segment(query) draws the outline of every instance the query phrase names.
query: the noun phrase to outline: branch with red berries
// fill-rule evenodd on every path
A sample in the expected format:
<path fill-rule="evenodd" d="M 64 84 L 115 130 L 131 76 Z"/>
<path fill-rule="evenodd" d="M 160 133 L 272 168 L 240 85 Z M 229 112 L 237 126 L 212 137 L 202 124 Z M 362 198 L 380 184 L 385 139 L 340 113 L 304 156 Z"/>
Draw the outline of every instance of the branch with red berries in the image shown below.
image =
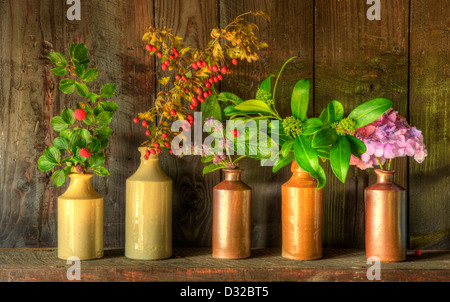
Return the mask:
<path fill-rule="evenodd" d="M 38 168 L 42 171 L 49 171 L 57 167 L 62 168 L 52 173 L 51 180 L 57 186 L 63 185 L 69 173 L 85 173 L 91 171 L 100 176 L 109 176 L 108 170 L 103 166 L 106 160 L 105 150 L 108 145 L 108 138 L 113 134 L 113 130 L 108 126 L 111 122 L 114 114 L 119 107 L 114 101 L 100 101 L 104 99 L 108 99 L 114 95 L 116 89 L 114 84 L 107 84 L 102 87 L 99 94 L 90 92 L 86 84 L 95 80 L 99 74 L 97 68 L 88 68 L 89 59 L 87 47 L 83 44 L 71 44 L 69 51 L 69 59 L 63 53 L 53 52 L 49 54 L 50 59 L 57 66 L 50 71 L 55 75 L 63 77 L 59 84 L 59 89 L 65 94 L 72 94 L 76 90 L 78 95 L 86 99 L 86 101 L 77 103 L 77 109 L 65 108 L 60 115 L 51 119 L 52 128 L 61 135 L 53 140 L 53 146 L 48 146 L 38 161 Z"/>
<path fill-rule="evenodd" d="M 149 27 L 143 37 L 146 42 L 146 49 L 151 55 L 155 55 L 160 61 L 162 70 L 168 72 L 173 71 L 172 77 L 164 77 L 158 81 L 164 86 L 164 91 L 159 92 L 155 102 L 155 107 L 141 113 L 134 120 L 135 124 L 141 122 L 149 139 L 141 144 L 148 148 L 147 157 L 151 154 L 160 153 L 162 146 L 169 148 L 172 140 L 179 133 L 172 133 L 170 128 L 173 121 L 182 119 L 186 121 L 182 130 L 188 130 L 193 124 L 193 119 L 189 118 L 188 109 L 183 107 L 183 102 L 188 102 L 190 110 L 195 110 L 197 106 L 206 101 L 213 93 L 213 86 L 224 79 L 224 77 L 232 72 L 232 66 L 237 65 L 239 60 L 245 60 L 249 62 L 257 61 L 259 57 L 257 52 L 262 48 L 268 47 L 266 43 L 260 42 L 254 31 L 258 29 L 257 25 L 245 19 L 247 15 L 260 16 L 267 20 L 271 19 L 266 12 L 258 11 L 251 11 L 238 16 L 224 28 L 214 28 L 211 32 L 212 40 L 203 48 L 193 48 L 185 45 L 182 38 L 174 35 L 171 28 L 161 28 Z"/>

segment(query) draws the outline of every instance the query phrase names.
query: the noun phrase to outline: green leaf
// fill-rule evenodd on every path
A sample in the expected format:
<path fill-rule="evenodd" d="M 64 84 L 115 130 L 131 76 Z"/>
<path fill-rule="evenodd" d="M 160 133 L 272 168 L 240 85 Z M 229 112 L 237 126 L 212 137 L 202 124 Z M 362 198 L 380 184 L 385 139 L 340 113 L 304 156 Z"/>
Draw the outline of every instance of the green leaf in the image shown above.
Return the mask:
<path fill-rule="evenodd" d="M 270 74 L 267 78 L 262 81 L 259 88 L 262 90 L 266 91 L 270 93 L 271 91 L 271 80 L 274 75 L 272 74 Z"/>
<path fill-rule="evenodd" d="M 84 76 L 86 68 L 84 65 L 76 61 L 74 61 L 75 69 L 75 73 L 81 80 L 83 76 Z"/>
<path fill-rule="evenodd" d="M 350 144 L 345 136 L 341 136 L 337 142 L 331 147 L 330 156 L 330 164 L 333 171 L 337 178 L 343 183 L 345 183 L 345 181 L 349 167 L 349 165 L 351 154 Z"/>
<path fill-rule="evenodd" d="M 279 157 L 277 161 L 273 167 L 272 168 L 272 172 L 274 173 L 281 169 L 283 167 L 290 163 L 294 160 L 294 155 L 292 154 L 291 153 L 288 157 L 284 157 L 284 158 Z"/>
<path fill-rule="evenodd" d="M 98 77 L 98 69 L 96 68 L 92 68 L 88 70 L 87 70 L 84 75 L 83 74 L 82 80 L 87 83 L 92 82 L 94 80 Z"/>
<path fill-rule="evenodd" d="M 101 112 L 105 111 L 101 105 L 102 104 L 98 104 L 94 109 L 93 112 L 95 116 L 98 116 Z"/>
<path fill-rule="evenodd" d="M 59 84 L 59 89 L 65 94 L 71 94 L 74 92 L 75 88 L 75 81 L 70 79 L 62 79 Z"/>
<path fill-rule="evenodd" d="M 283 157 L 287 157 L 292 149 L 293 149 L 294 141 L 293 139 L 287 141 L 282 145 L 281 152 L 281 153 Z"/>
<path fill-rule="evenodd" d="M 230 101 L 234 104 L 237 105 L 243 102 L 243 101 L 241 98 L 234 94 L 229 92 L 223 92 L 218 95 L 218 100 L 222 102 L 226 102 Z"/>
<path fill-rule="evenodd" d="M 335 100 L 334 100 L 329 103 L 327 108 L 328 116 L 328 120 L 330 124 L 335 122 L 338 121 L 342 120 L 342 119 L 344 115 L 344 109 L 343 105 L 339 102 Z"/>
<path fill-rule="evenodd" d="M 110 84 L 106 84 L 101 88 L 101 92 L 100 94 L 102 98 L 109 98 L 113 96 L 115 94 L 116 88 L 115 84 L 114 84 L 108 83 Z"/>
<path fill-rule="evenodd" d="M 95 115 L 92 113 L 88 112 L 86 114 L 86 118 L 82 121 L 87 125 L 91 125 L 95 124 Z"/>
<path fill-rule="evenodd" d="M 350 113 L 348 117 L 356 122 L 355 129 L 366 125 L 376 120 L 383 114 L 392 107 L 392 101 L 384 98 L 378 98 L 366 102 L 362 104 L 357 107 Z"/>
<path fill-rule="evenodd" d="M 87 88 L 86 84 L 79 82 L 75 82 L 77 92 L 80 96 L 84 97 L 89 93 L 88 86 Z"/>
<path fill-rule="evenodd" d="M 81 129 L 80 133 L 80 137 L 84 140 L 86 146 L 90 141 L 90 138 L 91 134 L 89 130 L 85 129 Z"/>
<path fill-rule="evenodd" d="M 58 137 L 54 139 L 53 142 L 54 147 L 58 148 L 60 150 L 68 150 L 69 148 L 69 142 L 66 138 L 62 137 Z"/>
<path fill-rule="evenodd" d="M 64 121 L 65 122 L 70 125 L 75 123 L 76 121 L 73 110 L 69 108 L 65 108 L 61 113 L 61 117 Z"/>
<path fill-rule="evenodd" d="M 208 155 L 206 156 L 202 156 L 201 158 L 201 162 L 203 163 L 207 163 L 211 161 L 212 161 L 212 160 L 214 157 L 214 155 Z"/>
<path fill-rule="evenodd" d="M 106 168 L 102 167 L 97 167 L 93 169 L 92 169 L 95 173 L 97 175 L 102 177 L 110 175 L 109 171 Z"/>
<path fill-rule="evenodd" d="M 302 126 L 303 130 L 302 134 L 305 135 L 310 135 L 314 134 L 318 131 L 320 130 L 323 125 L 323 122 L 318 118 L 310 118 L 304 121 Z"/>
<path fill-rule="evenodd" d="M 90 164 L 93 168 L 102 166 L 105 162 L 105 154 L 98 152 L 93 154 L 92 154 L 90 158 Z"/>
<path fill-rule="evenodd" d="M 326 128 L 321 130 L 314 134 L 314 135 L 311 142 L 313 148 L 324 147 L 329 146 L 333 144 L 339 139 L 339 135 L 337 134 L 335 129 L 330 128 Z"/>
<path fill-rule="evenodd" d="M 58 68 L 54 68 L 49 71 L 57 76 L 61 76 L 61 77 L 66 75 L 67 71 L 66 68 L 62 67 L 56 67 Z"/>
<path fill-rule="evenodd" d="M 45 149 L 43 156 L 47 159 L 47 161 L 53 164 L 60 164 L 61 160 L 61 153 L 59 149 L 53 146 L 51 146 Z"/>
<path fill-rule="evenodd" d="M 359 158 L 360 158 L 362 154 L 366 153 L 367 149 L 365 143 L 360 140 L 352 135 L 346 134 L 345 136 L 349 142 L 350 143 L 351 153 L 355 156 Z"/>
<path fill-rule="evenodd" d="M 92 153 L 94 153 L 104 149 L 108 146 L 108 140 L 101 137 L 96 138 L 95 136 L 93 139 L 92 137 L 92 141 L 88 148 Z"/>
<path fill-rule="evenodd" d="M 66 175 L 63 169 L 61 169 L 54 172 L 51 177 L 52 182 L 58 187 L 59 187 L 64 184 L 66 177 Z"/>
<path fill-rule="evenodd" d="M 107 125 L 112 121 L 113 113 L 108 111 L 101 111 L 97 117 L 97 124 L 102 126 L 103 125 Z"/>
<path fill-rule="evenodd" d="M 65 122 L 61 116 L 56 116 L 51 119 L 51 123 L 53 128 L 56 132 L 59 132 L 68 128 L 68 126 L 69 126 L 67 122 Z"/>
<path fill-rule="evenodd" d="M 109 127 L 107 126 L 104 126 L 97 128 L 97 131 L 99 135 L 106 138 L 112 135 L 113 134 L 113 130 Z"/>
<path fill-rule="evenodd" d="M 42 171 L 48 171 L 52 169 L 57 165 L 49 161 L 47 157 L 44 155 L 42 155 L 38 160 L 38 168 Z"/>
<path fill-rule="evenodd" d="M 329 124 L 328 117 L 328 111 L 326 107 L 325 109 L 323 109 L 319 117 L 319 118 L 323 123 L 324 125 Z"/>
<path fill-rule="evenodd" d="M 88 50 L 85 44 L 81 43 L 77 45 L 76 45 L 73 50 L 73 59 L 76 60 L 81 63 L 82 62 L 86 59 L 88 54 Z"/>
<path fill-rule="evenodd" d="M 65 129 L 61 131 L 60 132 L 60 136 L 68 140 L 70 140 L 73 132 L 73 130 L 69 129 Z"/>
<path fill-rule="evenodd" d="M 306 119 L 309 101 L 309 95 L 310 83 L 308 80 L 302 79 L 296 83 L 291 96 L 291 110 L 293 116 L 301 121 L 303 121 Z"/>
<path fill-rule="evenodd" d="M 118 106 L 116 102 L 110 101 L 106 101 L 108 102 L 101 102 L 100 104 L 102 108 L 106 111 L 112 112 L 116 112 L 118 110 Z"/>
<path fill-rule="evenodd" d="M 297 136 L 294 143 L 294 153 L 295 159 L 300 168 L 301 168 L 307 172 L 311 173 L 317 170 L 319 166 L 318 157 L 317 151 L 311 147 L 311 143 L 307 137 L 303 136 Z"/>
<path fill-rule="evenodd" d="M 94 102 L 101 96 L 95 93 L 89 92 L 88 92 L 85 97 L 87 98 L 94 103 Z"/>
<path fill-rule="evenodd" d="M 313 177 L 318 181 L 318 185 L 317 190 L 321 189 L 325 186 L 326 182 L 326 175 L 322 167 L 319 165 L 318 169 L 310 174 Z"/>
<path fill-rule="evenodd" d="M 318 156 L 324 159 L 330 159 L 330 153 L 331 147 L 329 146 L 325 146 L 327 147 L 322 147 L 316 148 L 316 150 L 318 154 Z"/>
<path fill-rule="evenodd" d="M 214 164 L 208 164 L 210 165 L 206 165 L 203 170 L 203 175 L 214 171 L 217 170 L 225 168 L 225 165 L 221 164 L 216 165 Z"/>
<path fill-rule="evenodd" d="M 49 55 L 50 60 L 58 66 L 61 67 L 65 68 L 67 64 L 68 63 L 66 58 L 62 53 L 56 52 L 50 52 Z"/>
<path fill-rule="evenodd" d="M 236 109 L 245 112 L 251 112 L 266 113 L 273 114 L 273 112 L 271 109 L 265 102 L 256 100 L 247 100 L 234 107 Z"/>
<path fill-rule="evenodd" d="M 74 50 L 76 46 L 76 45 L 75 43 L 71 43 L 71 44 L 69 48 L 69 54 L 70 58 L 73 58 L 74 56 Z"/>
<path fill-rule="evenodd" d="M 206 118 L 214 117 L 213 118 L 218 121 L 222 121 L 221 110 L 220 105 L 215 95 L 211 95 L 205 102 L 201 103 L 201 108 L 203 122 Z"/>

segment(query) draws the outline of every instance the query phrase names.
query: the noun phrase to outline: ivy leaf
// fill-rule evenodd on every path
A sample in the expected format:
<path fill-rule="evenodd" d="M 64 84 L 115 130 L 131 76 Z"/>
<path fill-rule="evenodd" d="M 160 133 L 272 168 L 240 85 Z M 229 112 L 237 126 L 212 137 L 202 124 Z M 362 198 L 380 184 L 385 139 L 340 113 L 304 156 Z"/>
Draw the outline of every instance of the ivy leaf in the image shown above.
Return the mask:
<path fill-rule="evenodd" d="M 113 96 L 115 94 L 116 88 L 115 84 L 114 84 L 108 83 L 110 84 L 104 84 L 106 85 L 102 86 L 100 96 L 103 98 L 109 98 Z"/>
<path fill-rule="evenodd" d="M 65 108 L 61 113 L 61 117 L 66 123 L 70 125 L 75 123 L 76 121 L 73 110 L 69 108 Z"/>
<path fill-rule="evenodd" d="M 56 132 L 59 132 L 68 128 L 69 124 L 65 121 L 64 120 L 61 116 L 56 116 L 51 119 L 51 123 L 53 128 Z"/>
<path fill-rule="evenodd" d="M 82 80 L 87 83 L 92 82 L 94 80 L 98 77 L 98 69 L 96 68 L 92 68 L 88 70 L 87 70 L 84 75 L 83 74 Z"/>
<path fill-rule="evenodd" d="M 113 113 L 108 111 L 101 111 L 97 117 L 97 124 L 103 126 L 103 125 L 107 125 L 112 121 Z"/>
<path fill-rule="evenodd" d="M 303 121 L 306 119 L 309 101 L 309 95 L 310 83 L 308 80 L 302 79 L 296 83 L 291 96 L 291 110 L 293 116 L 301 121 Z"/>
<path fill-rule="evenodd" d="M 66 175 L 64 169 L 61 169 L 54 172 L 51 177 L 52 182 L 58 187 L 62 186 L 64 184 L 66 177 Z"/>
<path fill-rule="evenodd" d="M 49 71 L 57 76 L 61 76 L 61 77 L 66 75 L 67 71 L 65 67 L 56 67 L 58 68 L 54 68 Z"/>
<path fill-rule="evenodd" d="M 87 97 L 85 96 L 89 93 L 88 86 L 87 88 L 86 84 L 79 82 L 75 82 L 76 88 L 78 95 L 82 96 L 83 97 Z"/>
<path fill-rule="evenodd" d="M 345 136 L 341 136 L 337 142 L 331 147 L 330 156 L 330 164 L 333 171 L 337 178 L 343 183 L 345 183 L 345 181 L 349 167 L 349 165 L 351 154 L 350 144 Z"/>
<path fill-rule="evenodd" d="M 53 145 L 60 150 L 68 150 L 69 148 L 69 142 L 66 138 L 62 137 L 58 137 L 53 140 Z"/>
<path fill-rule="evenodd" d="M 74 92 L 75 88 L 75 81 L 70 79 L 62 79 L 59 84 L 59 89 L 65 94 L 71 94 Z"/>
<path fill-rule="evenodd" d="M 307 137 L 303 136 L 296 136 L 294 144 L 294 153 L 295 159 L 300 168 L 301 168 L 307 172 L 311 173 L 317 170 L 319 166 L 318 157 L 317 151 L 311 147 L 311 143 Z"/>
<path fill-rule="evenodd" d="M 392 107 L 392 101 L 384 98 L 378 98 L 366 102 L 360 105 L 351 111 L 348 117 L 349 118 L 355 121 L 355 128 L 359 128 L 368 124 L 376 120 L 389 109 Z"/>
<path fill-rule="evenodd" d="M 49 55 L 50 60 L 54 63 L 59 67 L 61 67 L 65 68 L 67 64 L 68 63 L 66 58 L 62 53 L 56 52 L 50 52 Z"/>

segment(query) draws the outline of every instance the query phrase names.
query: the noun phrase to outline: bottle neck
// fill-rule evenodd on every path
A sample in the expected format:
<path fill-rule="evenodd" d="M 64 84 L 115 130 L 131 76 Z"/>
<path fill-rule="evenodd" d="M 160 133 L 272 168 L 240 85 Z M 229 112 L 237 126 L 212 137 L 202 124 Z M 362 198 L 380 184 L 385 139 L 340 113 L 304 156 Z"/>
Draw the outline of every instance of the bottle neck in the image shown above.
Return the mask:
<path fill-rule="evenodd" d="M 291 171 L 296 177 L 303 178 L 311 178 L 310 174 L 299 167 L 296 161 L 294 160 L 293 159 L 291 166 Z"/>
<path fill-rule="evenodd" d="M 80 189 L 83 188 L 83 190 L 89 192 L 94 190 L 91 179 L 92 179 L 93 175 L 94 174 L 89 173 L 81 174 L 75 173 L 71 173 L 73 174 L 69 174 L 70 182 L 69 186 L 66 191 L 69 195 L 73 193 L 78 194 Z"/>
<path fill-rule="evenodd" d="M 393 170 L 387 170 L 375 169 L 375 172 L 377 176 L 377 183 L 393 183 L 393 177 L 395 173 L 395 171 Z"/>
<path fill-rule="evenodd" d="M 224 175 L 224 180 L 229 181 L 240 181 L 240 176 L 242 172 L 242 169 L 223 169 Z"/>

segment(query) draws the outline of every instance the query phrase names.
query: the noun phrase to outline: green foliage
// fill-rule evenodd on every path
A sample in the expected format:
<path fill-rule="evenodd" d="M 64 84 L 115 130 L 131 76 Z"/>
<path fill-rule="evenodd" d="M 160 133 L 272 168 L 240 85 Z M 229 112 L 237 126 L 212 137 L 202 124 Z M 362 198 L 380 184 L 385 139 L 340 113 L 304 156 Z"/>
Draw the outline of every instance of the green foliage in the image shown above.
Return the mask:
<path fill-rule="evenodd" d="M 114 84 L 104 84 L 99 94 L 90 91 L 86 84 L 96 80 L 98 76 L 98 68 L 88 68 L 89 61 L 87 47 L 82 44 L 71 44 L 69 50 L 69 58 L 58 52 L 53 52 L 49 54 L 50 59 L 57 67 L 50 70 L 51 73 L 64 78 L 60 80 L 59 89 L 65 94 L 72 94 L 76 91 L 79 96 L 86 100 L 78 103 L 77 108 L 83 110 L 87 115 L 81 122 L 75 118 L 75 110 L 69 108 L 64 108 L 59 116 L 51 118 L 52 129 L 61 135 L 53 140 L 53 146 L 47 147 L 38 161 L 38 168 L 42 171 L 49 171 L 55 168 L 61 168 L 52 173 L 51 180 L 57 187 L 64 184 L 67 176 L 71 173 L 80 173 L 75 167 L 82 166 L 81 173 L 92 171 L 97 175 L 102 176 L 110 175 L 108 171 L 104 166 L 106 159 L 105 150 L 108 145 L 108 138 L 113 134 L 113 130 L 108 126 L 111 122 L 114 114 L 118 109 L 117 103 L 110 101 L 99 101 L 97 100 L 110 98 L 115 94 L 116 88 Z M 91 152 L 89 158 L 82 157 L 79 152 L 83 147 Z"/>

